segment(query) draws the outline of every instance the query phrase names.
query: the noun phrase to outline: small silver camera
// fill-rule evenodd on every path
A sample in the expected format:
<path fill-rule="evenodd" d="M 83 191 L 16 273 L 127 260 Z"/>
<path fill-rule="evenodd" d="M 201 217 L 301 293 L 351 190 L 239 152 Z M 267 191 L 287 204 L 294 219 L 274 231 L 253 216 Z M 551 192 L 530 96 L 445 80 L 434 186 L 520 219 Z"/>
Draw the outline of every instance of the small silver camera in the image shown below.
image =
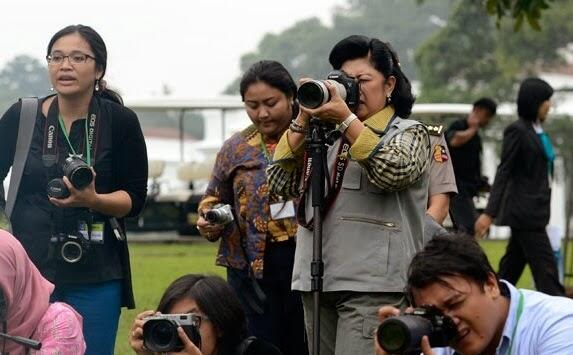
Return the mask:
<path fill-rule="evenodd" d="M 188 314 L 162 314 L 144 318 L 145 322 L 143 326 L 143 337 L 144 345 L 149 351 L 162 353 L 171 352 L 177 352 L 183 350 L 184 346 L 177 331 L 177 327 L 181 326 L 194 345 L 201 349 L 201 339 L 199 329 L 201 320 L 199 316 L 195 314 L 190 313 Z"/>
<path fill-rule="evenodd" d="M 205 213 L 204 217 L 208 222 L 212 224 L 225 225 L 232 222 L 234 219 L 231 206 L 227 204 L 225 205 L 221 204 L 217 204 L 210 210 Z"/>

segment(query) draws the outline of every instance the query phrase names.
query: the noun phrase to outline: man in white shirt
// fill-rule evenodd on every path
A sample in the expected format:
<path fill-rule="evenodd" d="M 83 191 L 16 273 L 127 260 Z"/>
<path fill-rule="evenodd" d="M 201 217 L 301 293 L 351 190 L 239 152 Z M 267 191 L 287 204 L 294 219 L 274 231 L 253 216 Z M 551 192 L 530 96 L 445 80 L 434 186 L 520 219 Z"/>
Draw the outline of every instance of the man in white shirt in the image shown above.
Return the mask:
<path fill-rule="evenodd" d="M 419 348 L 424 355 L 436 354 L 443 355 L 450 354 L 504 354 L 516 355 L 539 354 L 573 354 L 573 301 L 567 298 L 551 296 L 535 291 L 518 289 L 507 282 L 498 279 L 485 254 L 476 241 L 471 238 L 448 235 L 437 237 L 428 243 L 426 247 L 413 258 L 408 272 L 407 293 L 414 306 L 432 305 L 453 321 L 457 333 L 447 348 L 432 348 L 427 336 L 423 337 Z M 386 306 L 379 309 L 380 320 L 401 313 L 397 308 Z M 379 355 L 386 354 L 377 341 L 376 350 Z"/>

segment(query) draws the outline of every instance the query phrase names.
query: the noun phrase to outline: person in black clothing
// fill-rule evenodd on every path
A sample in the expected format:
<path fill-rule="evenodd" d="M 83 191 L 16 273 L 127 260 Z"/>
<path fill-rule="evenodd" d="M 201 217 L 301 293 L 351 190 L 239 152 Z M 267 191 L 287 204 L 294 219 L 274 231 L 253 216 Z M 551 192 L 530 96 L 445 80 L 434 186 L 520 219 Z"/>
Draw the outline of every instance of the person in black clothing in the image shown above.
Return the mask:
<path fill-rule="evenodd" d="M 123 217 L 138 215 L 144 205 L 147 189 L 147 159 L 146 148 L 141 128 L 135 113 L 123 106 L 119 95 L 105 88 L 104 77 L 107 61 L 107 51 L 102 38 L 90 26 L 74 25 L 63 28 L 52 37 L 47 48 L 48 73 L 56 94 L 40 99 L 31 144 L 11 218 L 14 235 L 19 239 L 34 263 L 45 277 L 56 285 L 51 301 L 67 302 L 82 315 L 88 354 L 113 354 L 116 334 L 121 306 L 134 307 L 130 273 L 128 248 L 123 233 Z M 0 118 L 0 181 L 4 180 L 14 160 L 21 105 L 18 101 Z M 66 159 L 72 155 L 82 158 L 91 168 L 94 178 L 85 188 L 74 187 L 64 175 L 63 166 Z M 47 197 L 47 182 L 62 177 L 70 196 L 61 198 Z M 76 263 L 72 257 L 65 261 L 61 253 L 65 241 L 81 241 L 83 253 Z M 67 251 L 79 250 L 72 247 Z"/>
<path fill-rule="evenodd" d="M 487 126 L 496 113 L 497 103 L 489 98 L 482 98 L 473 103 L 473 108 L 467 118 L 456 121 L 448 128 L 445 134 L 452 161 L 458 190 L 458 194 L 451 198 L 450 215 L 455 226 L 458 231 L 472 235 L 474 234 L 473 227 L 478 214 L 473 201 L 483 183 L 481 172 L 481 163 L 482 145 L 479 130 Z"/>
<path fill-rule="evenodd" d="M 491 225 L 494 217 L 498 217 L 501 225 L 511 226 L 511 236 L 505 253 L 500 262 L 499 276 L 514 284 L 519 280 L 526 263 L 529 263 L 537 289 L 546 294 L 564 296 L 564 289 L 559 281 L 557 267 L 549 240 L 545 229 L 550 217 L 550 200 L 551 196 L 550 179 L 553 174 L 553 163 L 555 155 L 549 136 L 544 132 L 542 126 L 546 119 L 553 90 L 548 83 L 538 78 L 528 78 L 522 82 L 518 93 L 517 108 L 519 118 L 505 129 L 501 157 L 487 206 L 475 224 L 476 235 L 482 236 Z"/>

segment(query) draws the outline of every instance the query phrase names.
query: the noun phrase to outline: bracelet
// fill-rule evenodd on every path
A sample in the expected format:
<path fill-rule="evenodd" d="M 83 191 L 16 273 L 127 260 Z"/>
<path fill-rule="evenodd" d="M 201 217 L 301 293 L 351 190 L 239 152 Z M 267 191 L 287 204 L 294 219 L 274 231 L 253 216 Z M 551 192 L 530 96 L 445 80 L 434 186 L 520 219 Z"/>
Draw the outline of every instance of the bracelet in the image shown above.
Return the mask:
<path fill-rule="evenodd" d="M 290 124 L 289 129 L 294 132 L 304 134 L 309 130 L 303 126 L 295 121 L 294 119 Z"/>
<path fill-rule="evenodd" d="M 350 125 L 354 120 L 358 118 L 354 113 L 352 113 L 342 122 L 341 122 L 338 128 L 339 132 L 340 131 L 343 135 L 347 129 L 348 129 Z"/>

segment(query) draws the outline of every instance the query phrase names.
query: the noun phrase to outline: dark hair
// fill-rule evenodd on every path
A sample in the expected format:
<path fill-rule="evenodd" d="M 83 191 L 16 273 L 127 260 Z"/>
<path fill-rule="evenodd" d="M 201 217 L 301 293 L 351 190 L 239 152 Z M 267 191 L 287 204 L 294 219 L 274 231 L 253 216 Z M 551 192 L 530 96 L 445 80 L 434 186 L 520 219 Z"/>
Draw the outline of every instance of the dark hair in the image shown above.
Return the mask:
<path fill-rule="evenodd" d="M 492 273 L 498 279 L 486 255 L 474 238 L 463 235 L 450 235 L 438 236 L 429 241 L 422 251 L 418 252 L 413 258 L 410 264 L 406 289 L 406 292 L 413 305 L 413 289 L 421 289 L 435 283 L 447 284 L 442 278 L 449 276 L 459 276 L 475 282 L 483 288 L 483 287 Z"/>
<path fill-rule="evenodd" d="M 299 107 L 296 100 L 297 88 L 296 84 L 290 74 L 282 64 L 276 61 L 270 60 L 262 60 L 251 65 L 243 75 L 240 82 L 240 92 L 243 102 L 244 100 L 244 96 L 250 85 L 260 81 L 282 92 L 287 98 L 291 98 L 293 101 L 293 105 L 292 110 L 294 119 L 298 114 Z"/>
<path fill-rule="evenodd" d="M 543 102 L 551 98 L 553 94 L 553 88 L 544 80 L 537 78 L 527 78 L 521 83 L 518 94 L 517 101 L 517 109 L 519 117 L 520 117 L 528 121 L 536 121 L 539 108 Z"/>
<path fill-rule="evenodd" d="M 202 312 L 207 316 L 221 336 L 218 341 L 219 354 L 226 354 L 231 353 L 241 342 L 247 335 L 247 328 L 246 317 L 239 300 L 233 290 L 226 281 L 217 276 L 210 276 L 194 274 L 187 274 L 175 280 L 165 291 L 156 310 L 162 313 L 168 313 L 176 302 L 186 298 L 194 300 Z"/>
<path fill-rule="evenodd" d="M 473 108 L 481 108 L 486 110 L 489 111 L 491 116 L 493 116 L 496 114 L 497 104 L 494 100 L 488 97 L 484 97 L 479 99 L 473 103 Z"/>
<path fill-rule="evenodd" d="M 53 35 L 49 42 L 47 49 L 47 55 L 50 55 L 53 45 L 58 39 L 71 34 L 77 33 L 87 42 L 94 54 L 96 67 L 97 69 L 102 71 L 102 76 L 97 80 L 102 80 L 105 74 L 107 66 L 107 51 L 105 43 L 102 38 L 92 27 L 79 24 L 77 25 L 70 25 L 60 30 Z M 123 101 L 120 95 L 116 92 L 107 88 L 103 87 L 99 90 L 95 92 L 95 84 L 94 87 L 94 94 L 123 105 Z"/>
<path fill-rule="evenodd" d="M 329 61 L 333 68 L 339 70 L 346 61 L 358 58 L 362 58 L 370 56 L 370 60 L 375 69 L 381 73 L 386 78 L 393 76 L 396 78 L 396 84 L 391 96 L 392 103 L 398 115 L 403 118 L 409 117 L 415 99 L 411 90 L 411 84 L 409 80 L 402 71 L 397 55 L 388 42 L 381 42 L 381 40 L 360 35 L 352 35 L 338 42 L 331 51 L 329 57 Z"/>

